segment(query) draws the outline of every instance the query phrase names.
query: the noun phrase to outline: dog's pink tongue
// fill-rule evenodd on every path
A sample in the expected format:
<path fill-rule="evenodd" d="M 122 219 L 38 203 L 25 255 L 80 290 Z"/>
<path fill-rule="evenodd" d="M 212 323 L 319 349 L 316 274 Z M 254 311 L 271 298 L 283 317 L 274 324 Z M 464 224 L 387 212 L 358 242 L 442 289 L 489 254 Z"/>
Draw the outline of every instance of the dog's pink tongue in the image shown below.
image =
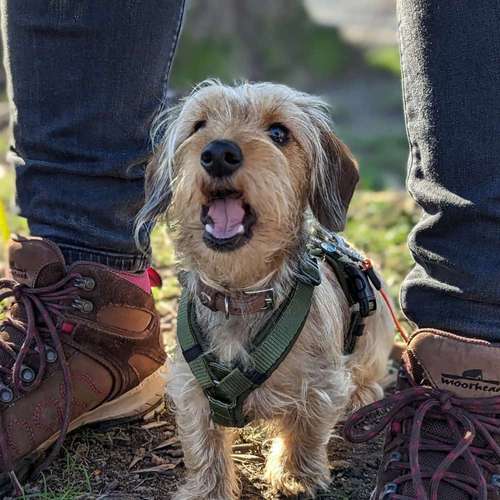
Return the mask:
<path fill-rule="evenodd" d="M 212 220 L 213 224 L 208 225 L 207 229 L 216 239 L 226 239 L 231 238 L 244 231 L 243 222 L 245 212 L 240 199 L 228 198 L 214 200 L 209 206 L 208 215 Z"/>

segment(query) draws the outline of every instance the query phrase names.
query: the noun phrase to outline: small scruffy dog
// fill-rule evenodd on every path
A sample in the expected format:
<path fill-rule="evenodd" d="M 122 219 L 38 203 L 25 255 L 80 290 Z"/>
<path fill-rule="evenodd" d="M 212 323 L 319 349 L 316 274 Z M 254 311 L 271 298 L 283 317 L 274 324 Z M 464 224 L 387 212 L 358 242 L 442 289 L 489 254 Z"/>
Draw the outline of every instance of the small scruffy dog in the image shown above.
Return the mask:
<path fill-rule="evenodd" d="M 221 291 L 226 296 L 273 288 L 276 309 L 288 294 L 307 241 L 310 213 L 325 227 L 334 231 L 343 230 L 348 206 L 358 179 L 358 168 L 349 150 L 329 128 L 328 110 L 322 100 L 281 85 L 265 83 L 226 86 L 214 81 L 201 84 L 164 120 L 159 120 L 158 129 L 164 131 L 157 157 L 147 170 L 147 201 L 138 221 L 149 224 L 168 211 L 168 218 L 173 226 L 176 251 L 186 275 L 183 283 L 195 304 L 196 320 L 211 351 L 221 364 L 249 367 L 248 350 L 255 335 L 270 316 L 273 310 L 236 315 L 206 307 L 199 286 Z M 322 282 L 315 289 L 309 314 L 297 342 L 270 378 L 248 396 L 243 407 L 245 415 L 268 423 L 273 439 L 264 474 L 273 490 L 287 495 L 302 492 L 313 495 L 317 488 L 326 488 L 330 480 L 326 448 L 334 426 L 346 412 L 382 397 L 381 380 L 385 375 L 394 332 L 386 305 L 377 296 L 377 313 L 367 319 L 365 334 L 359 339 L 352 355 L 343 355 L 343 340 L 350 321 L 349 304 L 331 268 L 322 263 Z M 239 497 L 239 484 L 231 458 L 232 430 L 212 423 L 208 400 L 180 351 L 170 370 L 167 392 L 175 403 L 177 424 L 187 470 L 187 480 L 177 493 L 175 499 L 233 499 Z"/>

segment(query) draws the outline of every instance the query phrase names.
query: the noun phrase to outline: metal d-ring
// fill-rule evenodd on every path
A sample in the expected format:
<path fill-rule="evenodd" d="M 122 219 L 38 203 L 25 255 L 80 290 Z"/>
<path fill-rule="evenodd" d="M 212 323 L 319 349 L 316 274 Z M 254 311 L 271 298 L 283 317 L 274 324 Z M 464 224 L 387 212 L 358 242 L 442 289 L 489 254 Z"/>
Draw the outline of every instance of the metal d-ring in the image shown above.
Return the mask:
<path fill-rule="evenodd" d="M 205 304 L 211 304 L 212 300 L 212 297 L 208 294 L 203 291 L 201 291 L 200 294 L 202 303 Z"/>

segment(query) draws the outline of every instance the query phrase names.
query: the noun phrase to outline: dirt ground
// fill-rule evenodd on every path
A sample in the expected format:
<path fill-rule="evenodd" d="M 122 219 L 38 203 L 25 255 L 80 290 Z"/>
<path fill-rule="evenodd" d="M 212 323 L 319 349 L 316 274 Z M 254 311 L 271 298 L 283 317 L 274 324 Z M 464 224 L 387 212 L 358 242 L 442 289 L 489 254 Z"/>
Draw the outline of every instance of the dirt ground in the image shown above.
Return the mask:
<path fill-rule="evenodd" d="M 151 500 L 168 499 L 176 489 L 184 474 L 180 445 L 175 435 L 175 426 L 172 413 L 167 408 L 151 421 L 118 426 L 107 429 L 89 428 L 77 431 L 68 438 L 65 450 L 40 481 L 30 486 L 25 497 L 45 499 L 82 499 Z M 368 500 L 379 462 L 380 439 L 368 445 L 351 446 L 339 437 L 332 437 L 329 448 L 330 463 L 332 475 L 331 500 Z M 242 499 L 249 500 L 279 498 L 268 492 L 262 480 L 262 469 L 264 463 L 262 437 L 257 429 L 246 429 L 240 433 L 233 450 L 242 483 Z"/>
<path fill-rule="evenodd" d="M 27 487 L 25 498 L 44 500 L 113 500 L 150 500 L 169 499 L 183 478 L 184 469 L 180 444 L 176 436 L 174 416 L 167 402 L 162 410 L 143 421 L 105 427 L 101 426 L 83 428 L 69 435 L 59 457 L 44 474 L 42 478 Z M 338 426 L 330 442 L 329 455 L 332 474 L 331 500 L 368 500 L 379 464 L 380 439 L 369 444 L 352 446 L 341 438 L 341 426 Z M 242 499 L 249 500 L 279 498 L 269 492 L 262 478 L 266 446 L 263 434 L 258 428 L 250 426 L 239 432 L 233 450 L 242 485 Z M 175 323 L 174 311 L 163 317 L 167 344 L 172 347 Z"/>

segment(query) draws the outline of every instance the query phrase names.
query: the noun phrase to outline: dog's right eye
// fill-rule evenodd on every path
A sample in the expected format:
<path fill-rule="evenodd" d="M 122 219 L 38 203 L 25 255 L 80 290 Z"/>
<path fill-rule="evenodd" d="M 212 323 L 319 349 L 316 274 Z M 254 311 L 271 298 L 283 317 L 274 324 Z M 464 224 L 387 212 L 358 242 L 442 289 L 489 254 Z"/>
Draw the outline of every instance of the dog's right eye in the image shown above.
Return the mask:
<path fill-rule="evenodd" d="M 193 127 L 193 133 L 195 133 L 206 125 L 206 120 L 200 120 L 196 122 Z"/>
<path fill-rule="evenodd" d="M 268 130 L 268 134 L 272 141 L 281 146 L 285 145 L 289 140 L 289 131 L 283 124 L 279 123 L 271 124 Z"/>

